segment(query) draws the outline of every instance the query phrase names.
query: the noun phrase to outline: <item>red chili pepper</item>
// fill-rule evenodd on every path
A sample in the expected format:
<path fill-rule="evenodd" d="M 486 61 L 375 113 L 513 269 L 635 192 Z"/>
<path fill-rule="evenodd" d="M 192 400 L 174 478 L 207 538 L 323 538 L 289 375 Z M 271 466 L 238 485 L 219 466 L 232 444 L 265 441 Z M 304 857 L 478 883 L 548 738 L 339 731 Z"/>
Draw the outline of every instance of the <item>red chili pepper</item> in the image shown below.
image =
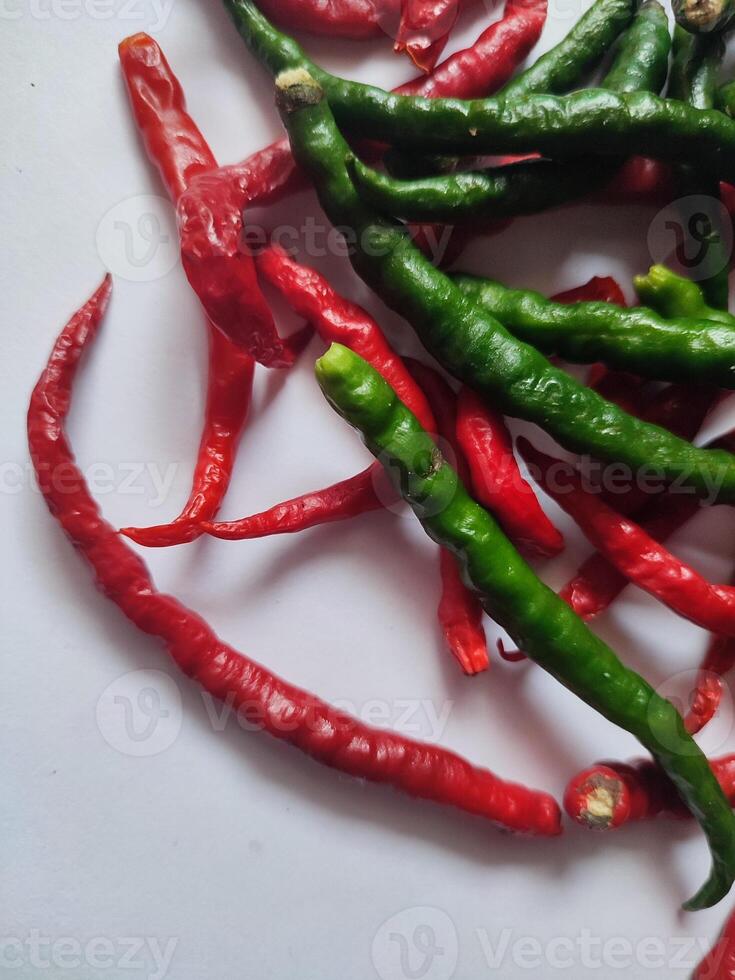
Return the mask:
<path fill-rule="evenodd" d="M 504 16 L 484 31 L 473 45 L 450 56 L 429 75 L 422 75 L 393 90 L 398 94 L 422 96 L 429 98 L 447 97 L 470 98 L 491 94 L 504 85 L 538 40 L 546 19 L 547 0 L 507 0 Z M 309 187 L 309 182 L 293 160 L 288 139 L 282 138 L 238 164 L 219 168 L 209 175 L 210 179 L 218 177 L 242 195 L 241 203 L 272 203 L 288 194 Z M 304 9 L 301 0 L 290 1 L 301 13 Z M 321 8 L 315 9 L 322 24 Z M 282 13 L 284 9 L 279 0 L 277 5 Z"/>
<path fill-rule="evenodd" d="M 122 530 L 128 536 L 142 544 L 159 547 L 189 542 L 202 534 L 197 522 L 216 515 L 229 484 L 237 445 L 247 419 L 251 398 L 254 369 L 254 360 L 208 322 L 209 356 L 208 391 L 204 425 L 190 497 L 180 516 L 172 523 L 155 528 Z M 145 34 L 138 34 L 121 42 L 119 53 L 134 115 L 149 157 L 157 167 L 170 196 L 176 201 L 192 180 L 216 166 L 216 160 L 200 131 L 186 111 L 183 92 L 157 44 Z"/>
<path fill-rule="evenodd" d="M 230 339 L 266 366 L 283 368 L 291 365 L 304 345 L 304 335 L 299 333 L 283 341 L 278 335 L 272 315 L 259 287 L 252 256 L 241 248 L 243 202 L 231 180 L 211 180 L 208 175 L 218 164 L 186 109 L 183 91 L 157 43 L 148 35 L 140 33 L 126 39 L 119 45 L 119 55 L 136 121 L 144 137 L 149 155 L 156 162 L 172 197 L 177 201 L 183 265 L 190 282 L 212 322 Z"/>
<path fill-rule="evenodd" d="M 514 454 L 513 441 L 503 417 L 491 409 L 472 391 L 464 387 L 459 394 L 457 417 L 457 440 L 469 465 L 472 487 L 477 500 L 495 516 L 508 535 L 524 553 L 542 557 L 549 557 L 559 554 L 564 548 L 564 538 L 544 512 L 532 488 L 523 477 Z"/>
<path fill-rule="evenodd" d="M 397 94 L 419 96 L 430 98 L 449 97 L 464 99 L 480 98 L 494 93 L 509 80 L 518 66 L 523 62 L 537 42 L 545 24 L 547 13 L 547 0 L 507 0 L 503 17 L 488 27 L 471 46 L 450 56 L 428 76 L 423 76 L 396 89 Z"/>
<path fill-rule="evenodd" d="M 417 67 L 425 73 L 430 72 L 435 66 L 456 24 L 460 9 L 460 0 L 401 0 L 401 16 L 394 48 L 397 53 L 406 52 Z"/>
<path fill-rule="evenodd" d="M 731 671 L 735 666 L 735 638 L 716 634 L 712 638 L 699 671 L 690 710 L 685 719 L 686 730 L 691 734 L 695 734 L 702 730 L 715 715 L 721 703 L 724 692 L 723 676 Z"/>
<path fill-rule="evenodd" d="M 286 741 L 323 764 L 350 775 L 391 786 L 410 795 L 454 806 L 516 831 L 551 836 L 561 833 L 560 812 L 555 800 L 547 794 L 511 784 L 441 748 L 412 741 L 395 733 L 372 729 L 283 680 L 222 642 L 201 618 L 171 597 L 158 592 L 143 562 L 102 517 L 76 464 L 64 431 L 77 367 L 86 346 L 93 340 L 110 294 L 111 283 L 109 275 L 89 302 L 68 322 L 58 339 L 31 398 L 28 414 L 29 446 L 40 489 L 53 516 L 94 572 L 98 587 L 139 629 L 162 640 L 176 664 L 213 696 L 223 700 L 275 738 Z"/>
<path fill-rule="evenodd" d="M 712 584 L 672 554 L 648 534 L 644 528 L 610 508 L 597 494 L 586 491 L 577 469 L 542 453 L 525 440 L 519 440 L 519 450 L 531 465 L 547 492 L 577 523 L 590 541 L 622 573 L 632 582 L 690 621 L 714 632 L 735 636 L 735 587 Z"/>
<path fill-rule="evenodd" d="M 319 273 L 290 259 L 282 249 L 273 247 L 264 251 L 257 260 L 260 273 L 283 294 L 293 309 L 308 320 L 327 344 L 337 341 L 356 351 L 380 372 L 428 431 L 437 431 L 437 423 L 429 402 L 401 359 L 393 351 L 377 323 L 365 310 L 338 294 Z M 227 524 L 204 524 L 203 529 L 219 539 L 238 540 L 284 533 L 294 533 L 322 524 L 350 518 L 383 507 L 393 496 L 380 466 L 375 464 L 361 474 L 328 488 L 284 502 L 260 514 Z M 439 616 L 449 648 L 466 673 L 474 674 L 489 667 L 480 604 L 462 583 L 456 561 L 441 560 L 443 590 Z"/>
<path fill-rule="evenodd" d="M 640 522 L 647 534 L 657 542 L 663 543 L 694 517 L 700 508 L 699 501 L 688 496 L 667 494 L 653 499 L 646 488 L 632 485 L 623 492 L 605 497 L 608 503 L 614 503 L 615 510 L 626 515 L 641 515 Z M 573 578 L 561 592 L 561 596 L 584 618 L 591 618 L 605 611 L 629 584 L 629 579 L 602 554 L 596 553 L 586 560 Z M 645 420 L 667 428 L 682 438 L 693 440 L 717 396 L 706 389 L 680 385 L 672 385 L 657 394 L 642 415 Z"/>
<path fill-rule="evenodd" d="M 482 623 L 483 609 L 479 599 L 464 584 L 460 568 L 454 556 L 444 549 L 440 549 L 440 568 L 442 583 L 442 594 L 437 614 L 448 646 L 467 675 L 473 675 L 489 669 L 489 662 L 486 637 Z M 454 392 L 441 375 L 430 367 L 413 359 L 405 359 L 405 364 L 427 398 L 437 423 L 434 430 L 444 440 L 453 457 L 453 463 L 463 483 L 467 484 L 469 477 L 468 464 L 456 437 L 457 421 L 457 401 Z"/>
<path fill-rule="evenodd" d="M 257 0 L 258 5 L 268 18 L 284 27 L 292 30 L 355 40 L 364 40 L 392 33 L 399 14 L 401 0 L 326 0 L 272 0 Z"/>
<path fill-rule="evenodd" d="M 690 813 L 681 801 L 675 787 L 658 766 L 652 760 L 641 760 L 628 764 L 609 762 L 599 763 L 585 770 L 570 781 L 565 792 L 564 805 L 567 814 L 579 824 L 588 828 L 601 830 L 616 829 L 629 822 L 646 821 L 664 815 L 685 819 L 690 817 Z M 729 755 L 717 760 L 711 760 L 710 765 L 728 801 L 735 807 L 735 755 Z"/>
<path fill-rule="evenodd" d="M 582 285 L 556 294 L 552 297 L 554 301 L 571 305 L 577 302 L 605 302 L 625 307 L 626 301 L 622 289 L 616 280 L 610 276 L 603 277 L 595 276 Z"/>
<path fill-rule="evenodd" d="M 735 980 L 735 912 L 733 912 L 728 919 L 721 935 L 717 943 L 695 970 L 692 980 Z"/>
<path fill-rule="evenodd" d="M 122 534 L 146 547 L 169 547 L 194 541 L 203 534 L 201 521 L 215 519 L 230 483 L 240 437 L 248 417 L 253 383 L 254 363 L 251 357 L 209 324 L 209 376 L 205 417 L 189 499 L 180 515 L 171 523 L 145 528 L 130 527 L 121 529 Z"/>

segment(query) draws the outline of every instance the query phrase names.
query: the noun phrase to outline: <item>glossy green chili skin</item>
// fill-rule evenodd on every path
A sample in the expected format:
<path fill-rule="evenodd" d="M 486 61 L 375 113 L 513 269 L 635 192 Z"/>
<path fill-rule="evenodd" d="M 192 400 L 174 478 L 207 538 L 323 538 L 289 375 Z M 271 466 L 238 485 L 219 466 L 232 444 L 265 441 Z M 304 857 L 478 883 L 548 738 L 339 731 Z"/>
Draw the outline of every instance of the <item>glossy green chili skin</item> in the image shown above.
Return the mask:
<path fill-rule="evenodd" d="M 457 173 L 433 171 L 414 180 L 393 179 L 358 161 L 354 163 L 353 180 L 366 201 L 379 210 L 408 221 L 458 224 L 490 218 L 512 217 L 533 214 L 568 203 L 604 187 L 614 176 L 623 161 L 588 157 L 564 162 L 537 159 L 505 166 Z M 602 83 L 606 89 L 623 92 L 641 90 L 660 91 L 667 74 L 670 43 L 668 18 L 657 0 L 645 0 L 629 28 L 621 38 L 616 57 L 610 72 Z M 588 14 L 597 10 L 596 4 Z"/>
<path fill-rule="evenodd" d="M 337 78 L 314 65 L 295 41 L 278 31 L 257 9 L 251 0 L 223 0 L 240 33 L 254 54 L 272 73 L 300 67 L 308 69 L 325 90 L 338 124 L 364 137 L 388 142 L 411 150 L 456 154 L 536 152 L 560 159 L 589 153 L 624 156 L 639 154 L 671 160 L 693 158 L 726 179 L 735 180 L 735 122 L 717 110 L 698 112 L 676 100 L 665 100 L 649 93 L 619 94 L 600 89 L 590 89 L 564 96 L 540 95 L 480 100 L 430 99 L 390 94 L 378 88 Z"/>
<path fill-rule="evenodd" d="M 612 67 L 601 83 L 601 87 L 620 93 L 647 91 L 655 93 L 661 92 L 666 82 L 671 41 L 668 19 L 665 10 L 657 0 L 643 0 L 630 26 L 621 37 Z"/>
<path fill-rule="evenodd" d="M 559 44 L 536 60 L 534 64 L 508 83 L 501 91 L 503 97 L 516 99 L 539 93 L 559 94 L 570 90 L 602 59 L 632 19 L 636 4 L 630 0 L 597 0 L 577 22 Z"/>
<path fill-rule="evenodd" d="M 657 380 L 704 383 L 735 390 L 735 329 L 732 323 L 714 322 L 706 318 L 693 319 L 685 318 L 667 319 L 646 307 L 622 308 L 599 302 L 582 302 L 570 305 L 557 303 L 532 290 L 512 289 L 491 280 L 465 275 L 452 277 L 463 293 L 476 301 L 517 337 L 548 355 L 557 355 L 574 363 L 590 364 L 600 361 L 611 367 Z"/>
<path fill-rule="evenodd" d="M 433 222 L 451 224 L 471 223 L 484 219 L 535 214 L 570 202 L 602 188 L 611 180 L 619 168 L 619 161 L 587 157 L 568 162 L 535 159 L 487 169 L 421 177 L 414 180 L 400 180 L 379 172 L 358 160 L 351 161 L 351 173 L 358 191 L 371 206 L 384 213 L 412 222 Z"/>
<path fill-rule="evenodd" d="M 718 83 L 725 51 L 724 42 L 718 34 L 691 35 L 677 25 L 674 37 L 674 56 L 668 90 L 669 97 L 679 99 L 700 110 L 709 110 L 715 106 Z M 731 220 L 721 208 L 708 209 L 710 225 L 705 238 L 701 238 L 697 245 L 708 244 L 704 260 L 708 267 L 699 271 L 710 273 L 701 278 L 700 284 L 711 306 L 726 310 L 729 302 L 729 284 L 730 256 L 726 242 L 730 241 L 724 222 L 731 226 Z M 720 201 L 720 183 L 716 176 L 696 163 L 684 163 L 673 169 L 678 194 L 683 197 L 702 195 L 711 197 L 713 201 Z M 687 224 L 689 213 L 685 210 L 683 226 Z"/>
<path fill-rule="evenodd" d="M 664 317 L 669 318 L 684 317 L 697 320 L 713 320 L 735 328 L 735 317 L 724 309 L 714 307 L 708 304 L 700 285 L 679 275 L 665 266 L 657 265 L 650 268 L 649 273 L 634 277 L 634 286 L 641 302 Z"/>
<path fill-rule="evenodd" d="M 541 353 L 513 337 L 498 321 L 465 295 L 415 248 L 404 228 L 381 218 L 361 201 L 352 184 L 345 164 L 350 150 L 335 125 L 326 101 L 284 75 L 277 80 L 282 115 L 289 131 L 295 156 L 314 182 L 322 205 L 333 223 L 352 232 L 356 246 L 350 255 L 357 272 L 393 309 L 409 321 L 426 347 L 450 373 L 490 400 L 500 412 L 540 424 L 569 450 L 594 455 L 597 459 L 625 463 L 637 472 L 652 466 L 672 482 L 676 480 L 701 495 L 724 502 L 735 501 L 735 457 L 721 450 L 702 450 L 662 429 L 634 418 L 549 363 Z M 301 96 L 315 100 L 308 110 L 296 111 Z"/>
<path fill-rule="evenodd" d="M 712 878 L 686 908 L 704 908 L 719 901 L 729 890 L 735 876 L 735 818 L 704 755 L 687 734 L 682 719 L 671 703 L 661 698 L 643 678 L 628 668 L 529 567 L 490 515 L 471 498 L 430 437 L 379 374 L 354 353 L 336 344 L 316 364 L 317 379 L 326 397 L 338 413 L 361 432 L 368 448 L 384 465 L 390 477 L 431 538 L 455 553 L 462 566 L 467 584 L 478 594 L 487 612 L 526 650 L 531 658 L 575 694 L 614 723 L 634 735 L 657 759 L 701 824 L 710 843 L 714 859 Z"/>

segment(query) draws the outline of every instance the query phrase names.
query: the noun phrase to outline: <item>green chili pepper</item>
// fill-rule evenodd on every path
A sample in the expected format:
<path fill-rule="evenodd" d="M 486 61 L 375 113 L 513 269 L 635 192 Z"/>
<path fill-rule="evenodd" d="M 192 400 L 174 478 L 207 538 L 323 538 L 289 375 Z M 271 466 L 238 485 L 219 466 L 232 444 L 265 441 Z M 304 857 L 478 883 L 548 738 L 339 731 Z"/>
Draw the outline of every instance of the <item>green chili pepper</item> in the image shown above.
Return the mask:
<path fill-rule="evenodd" d="M 714 108 L 719 76 L 725 51 L 724 42 L 718 34 L 693 35 L 677 26 L 674 37 L 674 56 L 667 97 L 680 99 L 699 109 L 706 110 Z M 700 272 L 710 273 L 700 282 L 710 305 L 727 310 L 729 298 L 729 277 L 730 255 L 725 243 L 730 240 L 725 233 L 724 222 L 731 222 L 720 207 L 706 210 L 701 219 L 706 224 L 697 228 L 697 240 L 694 247 L 701 257 Z M 697 164 L 687 163 L 673 168 L 678 194 L 682 196 L 699 195 L 710 197 L 715 202 L 720 200 L 719 180 L 716 175 Z M 682 232 L 688 230 L 690 214 L 685 212 Z"/>
<path fill-rule="evenodd" d="M 488 218 L 499 218 L 533 214 L 568 203 L 601 188 L 612 179 L 620 166 L 620 161 L 586 157 L 572 162 L 558 162 L 546 160 L 532 160 L 487 169 L 424 177 L 414 180 L 399 180 L 375 170 L 357 159 L 350 159 L 351 174 L 358 191 L 370 205 L 382 212 L 410 222 L 432 222 L 450 224 L 472 223 Z"/>
<path fill-rule="evenodd" d="M 735 317 L 725 310 L 709 306 L 702 290 L 698 284 L 678 275 L 665 266 L 657 265 L 652 267 L 645 276 L 635 276 L 634 285 L 641 302 L 665 317 L 670 318 L 684 317 L 696 320 L 712 320 L 735 328 Z"/>
<path fill-rule="evenodd" d="M 467 101 L 451 99 L 426 99 L 389 94 L 382 89 L 336 78 L 311 63 L 297 43 L 275 29 L 250 0 L 224 0 L 239 30 L 255 55 L 274 73 L 293 68 L 306 68 L 325 90 L 338 123 L 364 136 L 415 150 L 455 154 L 534 152 L 562 158 L 589 153 L 624 156 L 639 154 L 668 159 L 694 159 L 726 179 L 735 180 L 735 122 L 717 110 L 697 111 L 674 100 L 665 100 L 649 93 L 619 94 L 595 88 L 560 97 L 547 95 Z"/>
<path fill-rule="evenodd" d="M 537 59 L 535 63 L 508 83 L 500 92 L 504 97 L 513 99 L 541 93 L 558 94 L 571 90 L 596 64 L 602 60 L 621 33 L 631 21 L 636 4 L 630 0 L 596 0 L 559 44 Z"/>
<path fill-rule="evenodd" d="M 491 280 L 465 275 L 452 276 L 463 293 L 478 303 L 517 337 L 548 355 L 558 355 L 574 363 L 590 364 L 600 361 L 616 369 L 629 371 L 653 379 L 685 382 L 693 381 L 735 389 L 735 322 L 714 322 L 703 316 L 698 319 L 681 318 L 670 320 L 645 307 L 622 308 L 603 302 L 583 302 L 567 305 L 555 302 L 534 291 L 509 288 Z"/>
<path fill-rule="evenodd" d="M 503 167 L 457 173 L 432 171 L 432 175 L 413 180 L 396 180 L 355 160 L 353 178 L 360 192 L 370 204 L 379 210 L 408 221 L 459 224 L 489 218 L 498 218 L 532 214 L 570 202 L 601 188 L 612 179 L 622 160 L 601 161 L 597 158 L 585 158 L 571 162 L 535 160 Z M 621 38 L 618 52 L 610 72 L 602 83 L 605 88 L 622 92 L 641 90 L 660 91 L 667 74 L 670 43 L 668 19 L 658 0 L 645 0 L 629 28 Z"/>
<path fill-rule="evenodd" d="M 601 60 L 631 19 L 636 0 L 596 0 L 559 43 L 497 92 L 509 97 L 543 93 L 559 94 L 570 90 Z M 397 179 L 410 180 L 427 176 L 454 173 L 459 163 L 456 157 L 418 154 L 392 149 L 385 156 L 384 163 L 389 174 Z"/>
<path fill-rule="evenodd" d="M 671 40 L 668 18 L 664 9 L 658 0 L 644 0 L 637 12 L 631 25 L 620 39 L 616 56 L 612 66 L 600 87 L 620 93 L 647 91 L 657 93 L 661 92 L 666 81 Z"/>
<path fill-rule="evenodd" d="M 669 98 L 678 99 L 700 109 L 710 109 L 714 107 L 718 81 L 725 49 L 724 40 L 718 35 L 703 36 L 691 34 L 677 26 L 674 33 L 673 46 L 673 57 L 667 95 Z"/>
<path fill-rule="evenodd" d="M 732 119 L 735 114 L 735 80 L 722 84 L 716 91 L 715 96 L 715 106 Z"/>
<path fill-rule="evenodd" d="M 649 750 L 676 785 L 687 806 L 698 819 L 710 843 L 714 863 L 710 881 L 685 907 L 694 910 L 716 904 L 729 890 L 735 877 L 735 818 L 704 755 L 686 732 L 682 718 L 670 702 L 661 698 L 645 680 L 624 665 L 615 654 L 552 590 L 540 581 L 487 512 L 471 498 L 430 437 L 385 381 L 371 366 L 345 347 L 334 344 L 316 365 L 317 379 L 326 397 L 338 413 L 361 432 L 369 449 L 383 464 L 400 494 L 411 506 L 429 536 L 458 556 L 468 585 L 477 593 L 487 611 L 534 661 L 610 721 L 631 733 Z"/>
<path fill-rule="evenodd" d="M 673 0 L 672 4 L 677 24 L 687 31 L 695 34 L 708 33 L 712 32 L 719 33 L 726 31 L 732 24 L 735 19 L 735 2 L 731 0 Z"/>

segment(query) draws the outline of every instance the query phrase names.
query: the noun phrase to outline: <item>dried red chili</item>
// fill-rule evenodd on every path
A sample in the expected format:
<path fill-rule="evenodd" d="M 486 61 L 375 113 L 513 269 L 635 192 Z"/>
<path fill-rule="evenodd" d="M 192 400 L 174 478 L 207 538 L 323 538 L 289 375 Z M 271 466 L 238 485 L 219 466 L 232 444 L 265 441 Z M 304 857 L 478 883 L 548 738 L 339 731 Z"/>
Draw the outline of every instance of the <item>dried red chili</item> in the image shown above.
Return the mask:
<path fill-rule="evenodd" d="M 378 370 L 429 431 L 436 431 L 437 425 L 431 406 L 402 361 L 391 348 L 378 324 L 365 310 L 338 294 L 318 271 L 295 262 L 280 248 L 270 247 L 257 256 L 258 269 L 265 278 L 281 292 L 294 310 L 309 321 L 326 343 L 340 342 L 356 351 Z M 307 494 L 279 504 L 262 513 L 229 523 L 202 525 L 206 532 L 225 540 L 240 540 L 284 533 L 294 533 L 322 524 L 350 518 L 383 507 L 393 496 L 380 466 L 375 464 L 362 473 L 325 489 Z M 443 587 L 439 616 L 449 648 L 466 673 L 474 674 L 489 667 L 480 605 L 463 584 L 454 558 L 450 562 L 442 558 L 441 569 Z"/>
<path fill-rule="evenodd" d="M 434 69 L 430 76 L 422 76 L 397 88 L 396 94 L 422 96 L 429 98 L 448 97 L 467 99 L 484 97 L 497 91 L 510 79 L 516 69 L 525 59 L 538 40 L 545 24 L 547 13 L 547 0 L 507 0 L 503 17 L 488 27 L 471 46 L 452 55 Z"/>
<path fill-rule="evenodd" d="M 330 0 L 326 3 L 322 0 L 258 0 L 258 5 L 269 18 L 283 26 L 292 30 L 355 40 L 364 40 L 391 33 L 399 14 L 401 0 Z"/>
<path fill-rule="evenodd" d="M 722 701 L 724 690 L 723 676 L 731 671 L 735 666 L 735 638 L 715 634 L 711 639 L 706 654 L 699 671 L 690 709 L 685 719 L 685 723 L 688 733 L 694 734 L 702 730 L 715 715 Z"/>
<path fill-rule="evenodd" d="M 247 419 L 251 398 L 254 369 L 254 359 L 208 322 L 209 359 L 208 390 L 204 424 L 190 497 L 180 516 L 173 522 L 156 528 L 124 529 L 122 533 L 147 546 L 163 547 L 192 541 L 202 533 L 197 522 L 215 517 L 229 484 L 237 445 Z M 171 198 L 176 202 L 192 180 L 216 166 L 216 160 L 200 131 L 186 110 L 183 92 L 158 45 L 146 34 L 138 34 L 120 43 L 119 55 L 134 115 L 149 157 L 156 166 Z"/>
<path fill-rule="evenodd" d="M 630 822 L 650 820 L 662 815 L 689 819 L 690 813 L 682 802 L 674 786 L 660 768 L 652 760 L 641 760 L 628 764 L 609 762 L 599 763 L 585 770 L 571 779 L 564 795 L 564 806 L 568 815 L 578 823 L 588 828 L 601 830 L 616 829 Z M 735 755 L 730 755 L 709 762 L 730 805 L 735 806 Z"/>
<path fill-rule="evenodd" d="M 223 700 L 275 738 L 286 741 L 323 764 L 350 775 L 391 786 L 410 795 L 461 808 L 516 831 L 549 836 L 561 833 L 559 806 L 551 796 L 500 780 L 487 770 L 476 768 L 451 752 L 407 739 L 394 732 L 375 730 L 273 675 L 268 670 L 223 643 L 203 620 L 172 597 L 158 592 L 143 562 L 102 517 L 77 466 L 64 430 L 77 368 L 84 351 L 94 337 L 111 292 L 109 275 L 89 302 L 75 314 L 62 331 L 32 395 L 28 413 L 29 448 L 42 494 L 53 516 L 94 572 L 98 587 L 140 630 L 162 640 L 177 666 L 213 696 Z"/>
<path fill-rule="evenodd" d="M 143 135 L 149 154 L 156 163 L 173 198 L 177 200 L 183 265 L 190 282 L 214 325 L 257 360 L 270 367 L 289 367 L 303 347 L 305 337 L 300 333 L 284 341 L 278 336 L 272 315 L 259 287 L 252 256 L 241 248 L 242 202 L 231 181 L 212 180 L 206 175 L 218 164 L 186 109 L 183 91 L 157 43 L 148 35 L 141 33 L 125 39 L 119 46 L 119 55 L 136 121 Z M 192 185 L 196 186 L 196 194 L 191 193 Z"/>
<path fill-rule="evenodd" d="M 486 636 L 483 625 L 483 608 L 478 598 L 465 586 L 457 559 L 445 549 L 440 549 L 440 569 L 442 584 L 442 593 L 438 610 L 438 616 L 447 644 L 467 675 L 473 675 L 488 669 L 489 665 Z M 413 359 L 405 359 L 405 364 L 427 398 L 436 421 L 436 431 L 452 454 L 453 462 L 462 482 L 466 483 L 469 475 L 468 464 L 456 437 L 457 423 L 457 400 L 453 391 L 441 375 L 426 365 Z"/>
<path fill-rule="evenodd" d="M 728 919 L 717 943 L 698 966 L 693 975 L 692 980 L 732 980 L 735 976 L 735 912 L 733 912 Z"/>
<path fill-rule="evenodd" d="M 417 67 L 427 74 L 434 68 L 446 44 L 459 16 L 460 8 L 460 0 L 401 0 L 401 16 L 394 48 L 397 53 L 406 52 Z"/>
<path fill-rule="evenodd" d="M 608 560 L 633 583 L 658 599 L 681 616 L 713 632 L 735 636 L 735 588 L 711 583 L 673 555 L 653 538 L 639 525 L 609 507 L 598 494 L 586 490 L 579 472 L 572 466 L 560 462 L 542 453 L 525 440 L 519 440 L 519 450 L 531 465 L 547 492 L 575 520 L 587 537 Z M 582 613 L 573 603 L 576 612 Z"/>
<path fill-rule="evenodd" d="M 481 398 L 467 388 L 463 388 L 459 396 L 457 410 L 457 441 L 468 463 L 474 496 L 495 516 L 508 535 L 524 554 L 540 557 L 549 557 L 559 554 L 564 548 L 563 536 L 546 515 L 529 483 L 523 478 L 514 453 L 513 441 L 503 416 L 489 408 Z"/>
<path fill-rule="evenodd" d="M 626 515 L 640 515 L 640 522 L 647 534 L 659 543 L 663 543 L 690 520 L 700 509 L 699 502 L 685 495 L 666 494 L 662 497 L 652 497 L 650 491 L 643 487 L 633 484 L 622 492 L 604 496 L 608 503 L 614 504 L 615 510 Z M 707 389 L 681 385 L 671 385 L 659 392 L 641 414 L 645 420 L 666 428 L 685 439 L 692 440 L 700 429 L 717 396 Z M 628 585 L 630 581 L 600 553 L 589 556 L 560 594 L 580 615 L 590 619 L 606 610 Z"/>

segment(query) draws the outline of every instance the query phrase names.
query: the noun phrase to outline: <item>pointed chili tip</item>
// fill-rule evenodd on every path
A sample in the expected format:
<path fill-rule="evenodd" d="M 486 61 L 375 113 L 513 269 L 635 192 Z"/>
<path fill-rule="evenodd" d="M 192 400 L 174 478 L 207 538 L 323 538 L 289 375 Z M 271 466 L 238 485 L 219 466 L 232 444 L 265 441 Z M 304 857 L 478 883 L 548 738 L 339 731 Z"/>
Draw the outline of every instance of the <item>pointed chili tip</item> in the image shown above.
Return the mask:
<path fill-rule="evenodd" d="M 279 74 L 276 79 L 276 104 L 280 111 L 289 114 L 320 103 L 325 95 L 321 86 L 305 68 L 297 68 L 287 70 Z"/>
<path fill-rule="evenodd" d="M 111 273 L 107 271 L 100 285 L 91 299 L 96 302 L 102 307 L 102 312 L 106 308 L 112 293 L 113 281 Z"/>

